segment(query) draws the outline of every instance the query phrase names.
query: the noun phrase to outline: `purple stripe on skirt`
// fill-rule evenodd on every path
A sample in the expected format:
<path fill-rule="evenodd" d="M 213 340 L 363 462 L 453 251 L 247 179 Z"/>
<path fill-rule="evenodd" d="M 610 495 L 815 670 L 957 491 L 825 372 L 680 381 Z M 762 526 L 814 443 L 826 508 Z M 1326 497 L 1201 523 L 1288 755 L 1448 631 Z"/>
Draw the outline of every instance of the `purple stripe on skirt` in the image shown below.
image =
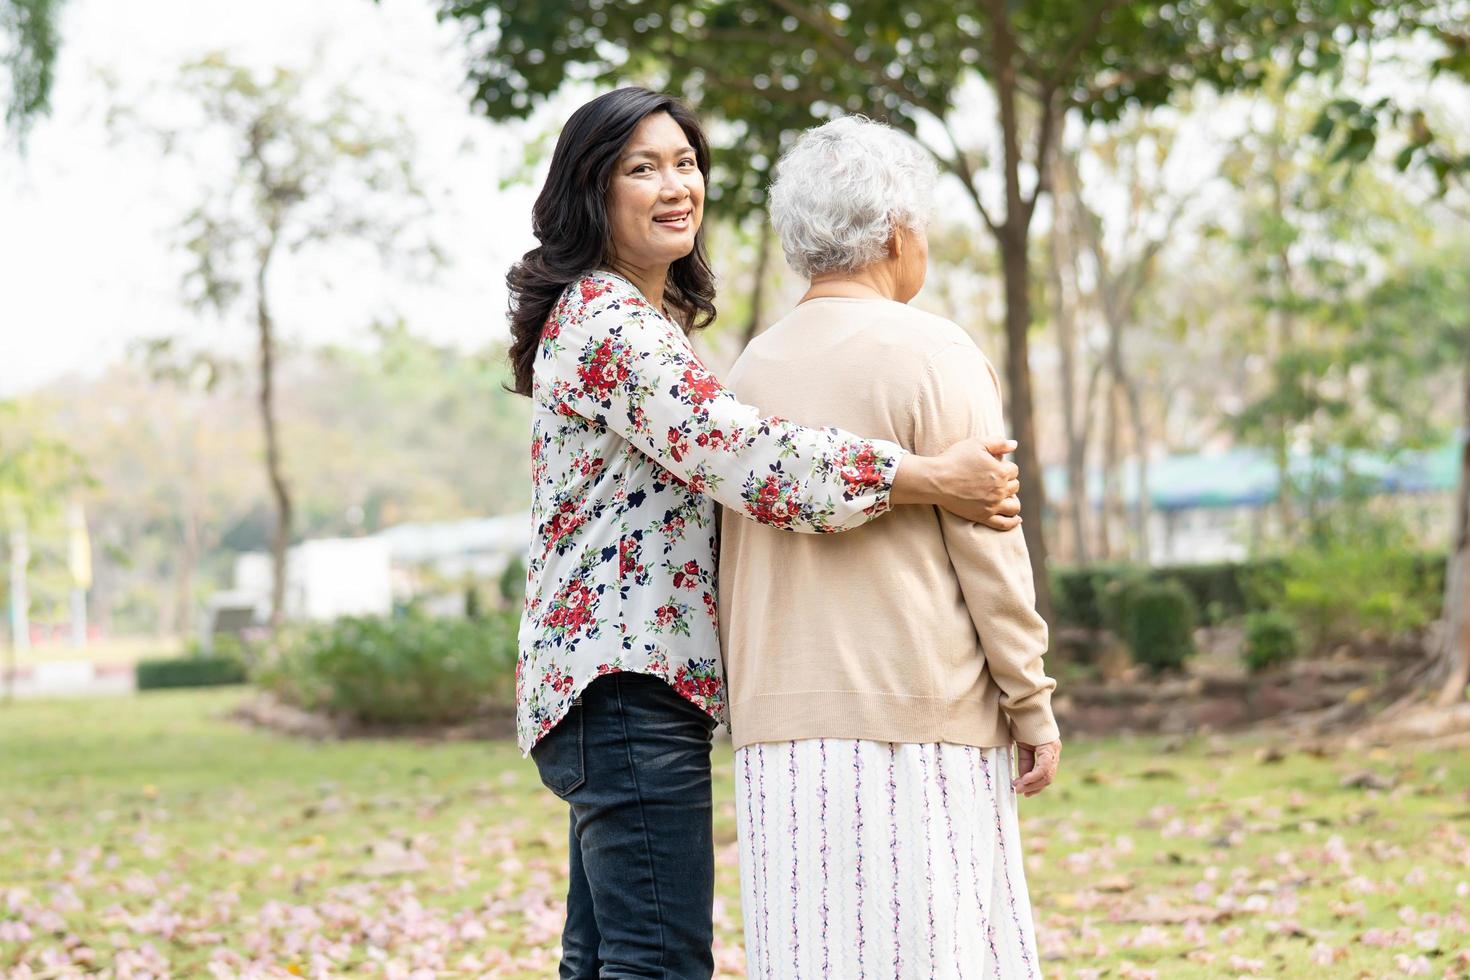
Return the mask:
<path fill-rule="evenodd" d="M 995 976 L 1002 980 L 999 951 L 995 938 L 995 931 L 990 919 L 989 899 L 991 895 L 991 889 L 983 886 L 975 856 L 979 846 L 979 832 L 978 825 L 972 825 L 976 844 L 972 847 L 971 864 L 976 896 L 982 911 L 982 923 L 991 955 L 991 960 Z M 970 778 L 972 799 L 978 797 L 978 783 L 974 764 L 968 767 Z M 984 752 L 977 753 L 982 767 L 986 766 Z M 986 773 L 987 787 L 989 784 L 988 767 Z"/>
<path fill-rule="evenodd" d="M 893 917 L 893 933 L 895 937 L 894 964 L 894 977 L 903 977 L 901 939 L 901 901 L 899 892 L 900 872 L 898 837 L 896 772 L 896 745 L 889 743 L 888 787 L 889 799 L 888 803 L 891 832 L 890 844 L 892 857 L 893 879 L 893 890 L 891 902 Z"/>
<path fill-rule="evenodd" d="M 792 901 L 791 916 L 792 961 L 795 976 L 800 974 L 800 933 L 798 916 L 800 873 L 800 858 L 801 850 L 798 831 L 798 818 L 796 801 L 800 785 L 797 764 L 797 745 L 795 741 L 786 743 L 788 755 L 788 770 L 790 778 L 789 814 L 791 823 L 790 830 L 793 850 L 790 888 Z"/>
<path fill-rule="evenodd" d="M 923 795 L 923 822 L 925 845 L 924 849 L 925 863 L 925 876 L 929 895 L 934 896 L 934 877 L 932 863 L 932 855 L 931 810 L 928 790 L 929 776 L 929 764 L 926 753 L 927 746 L 920 744 L 919 753 L 925 788 Z M 934 908 L 932 897 L 924 903 L 927 909 L 928 943 L 928 956 L 931 972 L 934 968 L 937 936 Z"/>
<path fill-rule="evenodd" d="M 826 741 L 821 739 L 818 743 L 820 754 L 819 789 L 821 832 L 820 852 L 822 881 L 820 910 L 823 957 L 823 976 L 830 976 L 829 922 L 830 912 L 828 901 L 829 891 L 829 869 L 828 865 L 829 851 L 827 820 L 827 768 Z"/>
<path fill-rule="evenodd" d="M 944 812 L 953 879 L 953 892 L 957 905 L 957 910 L 962 907 L 960 873 L 953 819 L 950 810 L 947 776 L 945 772 L 943 746 L 937 750 L 937 772 L 941 798 L 941 806 Z M 958 980 L 963 980 L 965 964 L 960 952 L 960 930 L 956 927 L 953 931 L 954 946 L 953 954 Z M 966 748 L 963 753 L 968 756 L 972 751 Z"/>
<path fill-rule="evenodd" d="M 861 742 L 854 742 L 854 771 L 855 833 L 856 873 L 855 877 L 856 907 L 857 949 L 859 973 L 862 974 L 863 958 L 865 947 L 863 909 L 864 876 L 863 871 L 863 815 L 861 799 L 862 775 Z"/>
<path fill-rule="evenodd" d="M 1005 848 L 1005 836 L 999 800 L 999 786 L 992 788 L 988 762 L 982 753 L 981 759 L 982 769 L 985 775 L 987 789 L 990 793 L 994 808 L 997 833 L 997 841 L 1004 882 L 1013 920 L 1016 927 L 1021 956 L 1027 970 L 1027 977 L 1033 977 L 1035 973 L 1025 939 L 1025 932 L 1021 920 L 1009 871 L 1009 864 Z"/>
<path fill-rule="evenodd" d="M 768 867 L 768 859 L 765 829 L 767 825 L 765 808 L 766 796 L 764 785 L 765 770 L 763 744 L 757 744 L 757 788 L 759 799 L 759 815 L 762 828 L 761 847 L 761 860 L 760 867 L 764 868 Z M 770 930 L 769 925 L 769 902 L 765 900 L 767 896 L 763 892 L 761 904 L 761 914 L 764 937 L 762 944 L 763 950 L 768 950 Z M 768 954 L 765 958 L 765 975 L 770 978 L 772 972 L 772 963 Z"/>

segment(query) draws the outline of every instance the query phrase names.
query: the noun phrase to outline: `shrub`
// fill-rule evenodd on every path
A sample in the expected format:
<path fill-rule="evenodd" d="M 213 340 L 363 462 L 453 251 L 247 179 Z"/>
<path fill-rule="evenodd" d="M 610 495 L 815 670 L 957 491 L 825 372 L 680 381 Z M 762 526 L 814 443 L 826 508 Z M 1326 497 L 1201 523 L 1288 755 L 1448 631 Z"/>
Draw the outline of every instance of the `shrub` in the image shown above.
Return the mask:
<path fill-rule="evenodd" d="M 1093 630 L 1101 628 L 1104 624 L 1103 612 L 1099 592 L 1120 573 L 1122 569 L 1109 566 L 1092 567 L 1061 570 L 1052 573 L 1053 599 L 1055 614 L 1058 623 Z"/>
<path fill-rule="evenodd" d="M 1197 619 L 1197 610 L 1191 594 L 1176 581 L 1155 582 L 1150 580 L 1140 580 L 1121 587 L 1114 608 L 1117 621 L 1117 632 L 1129 649 L 1135 663 L 1145 666 L 1155 673 L 1181 667 L 1194 652 L 1193 632 Z"/>
<path fill-rule="evenodd" d="M 1299 651 L 1299 644 L 1296 623 L 1284 612 L 1267 610 L 1251 613 L 1245 618 L 1245 642 L 1242 653 L 1242 658 L 1251 671 L 1256 672 L 1284 663 L 1296 657 Z"/>
<path fill-rule="evenodd" d="M 1129 614 L 1128 607 L 1137 590 L 1149 581 L 1146 570 L 1138 567 L 1122 567 L 1101 572 L 1093 578 L 1093 592 L 1096 609 L 1095 616 L 1099 625 L 1123 639 Z"/>
<path fill-rule="evenodd" d="M 1279 574 L 1269 579 L 1263 589 L 1270 605 L 1289 615 L 1304 630 L 1312 646 L 1316 649 L 1361 638 L 1381 639 L 1423 628 L 1435 618 L 1443 593 L 1425 587 L 1435 580 L 1431 565 L 1403 539 L 1366 527 L 1361 535 L 1335 537 L 1286 555 Z"/>
<path fill-rule="evenodd" d="M 284 638 L 278 655 L 256 672 L 256 681 L 283 699 L 307 709 L 325 711 L 366 723 L 390 724 L 449 723 L 468 720 L 491 706 L 513 704 L 518 613 L 487 612 L 478 620 L 442 620 L 413 615 L 389 619 L 351 618 L 302 630 Z"/>
<path fill-rule="evenodd" d="M 1198 609 L 1205 611 L 1208 623 L 1217 623 L 1243 615 L 1252 610 L 1253 606 L 1249 583 L 1251 578 L 1259 569 L 1271 567 L 1275 560 L 1268 559 L 1253 563 L 1238 563 L 1228 562 L 1194 565 L 1183 565 L 1158 570 L 1156 577 L 1173 579 L 1189 592 Z"/>
<path fill-rule="evenodd" d="M 247 679 L 244 665 L 238 657 L 226 655 L 194 655 L 175 658 L 160 658 L 141 661 L 135 667 L 136 686 L 138 690 L 173 688 L 191 688 L 244 683 Z"/>
<path fill-rule="evenodd" d="M 1213 623 L 1232 618 L 1261 607 L 1252 585 L 1261 572 L 1278 564 L 1275 558 L 1253 563 L 1222 563 L 1144 568 L 1140 566 L 1109 564 L 1060 570 L 1052 574 L 1054 602 L 1058 624 L 1094 629 L 1108 625 L 1108 597 L 1121 586 L 1139 579 L 1160 582 L 1174 580 L 1190 594 L 1197 609 L 1206 611 L 1208 620 Z"/>
<path fill-rule="evenodd" d="M 1108 626 L 1108 597 L 1122 584 L 1142 577 L 1157 582 L 1174 579 L 1188 591 L 1208 623 L 1220 623 L 1249 613 L 1282 607 L 1283 582 L 1288 578 L 1324 580 L 1306 555 L 1323 555 L 1322 549 L 1240 563 L 1170 566 L 1154 568 L 1109 564 L 1056 570 L 1051 574 L 1057 624 L 1092 629 Z M 1416 613 L 1405 621 L 1417 625 L 1438 617 L 1444 589 L 1445 558 L 1442 553 L 1425 553 L 1403 544 L 1386 549 L 1370 543 L 1373 537 L 1370 531 L 1341 546 L 1341 550 L 1355 553 L 1359 564 L 1386 560 L 1392 568 L 1392 578 L 1377 585 L 1391 585 L 1393 594 L 1412 598 Z M 1329 561 L 1337 561 L 1336 545 L 1327 553 Z M 1309 591 L 1297 586 L 1301 599 L 1306 602 Z M 1380 596 L 1379 606 L 1392 603 Z M 1333 585 L 1332 592 L 1342 594 L 1342 589 Z"/>

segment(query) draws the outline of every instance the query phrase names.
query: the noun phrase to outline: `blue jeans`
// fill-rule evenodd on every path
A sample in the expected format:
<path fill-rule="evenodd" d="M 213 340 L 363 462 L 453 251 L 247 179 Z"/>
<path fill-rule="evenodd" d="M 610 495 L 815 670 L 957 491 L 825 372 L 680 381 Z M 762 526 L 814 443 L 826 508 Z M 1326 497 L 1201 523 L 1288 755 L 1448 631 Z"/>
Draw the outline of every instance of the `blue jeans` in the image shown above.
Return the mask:
<path fill-rule="evenodd" d="M 566 717 L 531 751 L 544 784 L 570 805 L 570 877 L 560 976 L 564 980 L 599 978 L 660 978 L 664 980 L 709 980 L 713 973 L 712 903 L 714 882 L 710 758 L 714 721 L 658 678 L 633 672 L 603 676 L 588 686 Z"/>

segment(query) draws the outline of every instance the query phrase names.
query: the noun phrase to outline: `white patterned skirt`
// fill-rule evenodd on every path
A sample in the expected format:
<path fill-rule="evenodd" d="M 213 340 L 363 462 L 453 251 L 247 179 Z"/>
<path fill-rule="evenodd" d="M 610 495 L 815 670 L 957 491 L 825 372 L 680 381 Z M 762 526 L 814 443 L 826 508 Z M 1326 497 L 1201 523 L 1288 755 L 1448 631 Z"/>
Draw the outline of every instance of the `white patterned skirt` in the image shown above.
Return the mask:
<path fill-rule="evenodd" d="M 749 745 L 734 754 L 747 976 L 753 980 L 964 978 L 1032 978 L 1041 976 L 1023 867 L 1010 749 L 941 744 L 906 744 L 840 739 L 811 739 Z"/>

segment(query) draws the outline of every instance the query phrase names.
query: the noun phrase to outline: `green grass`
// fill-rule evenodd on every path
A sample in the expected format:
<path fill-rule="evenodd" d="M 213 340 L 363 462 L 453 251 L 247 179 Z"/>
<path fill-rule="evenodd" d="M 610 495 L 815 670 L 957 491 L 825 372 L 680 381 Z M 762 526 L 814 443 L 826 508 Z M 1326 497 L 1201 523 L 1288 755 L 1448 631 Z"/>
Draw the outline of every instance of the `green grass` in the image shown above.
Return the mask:
<path fill-rule="evenodd" d="M 0 707 L 0 976 L 82 975 L 70 963 L 176 977 L 313 975 L 328 967 L 333 976 L 552 976 L 564 885 L 565 816 L 511 744 L 382 741 L 313 744 L 250 731 L 219 717 L 246 692 L 154 692 L 123 700 L 26 702 Z M 1022 805 L 1032 896 L 1049 977 L 1307 977 L 1470 976 L 1470 753 L 1393 750 L 1319 758 L 1288 750 L 1283 761 L 1262 761 L 1258 742 L 1190 743 L 1167 754 L 1156 740 L 1069 743 L 1059 785 Z M 717 755 L 718 955 L 725 978 L 743 975 L 728 751 Z M 1366 769 L 1396 781 L 1389 791 L 1340 787 L 1341 776 Z"/>

